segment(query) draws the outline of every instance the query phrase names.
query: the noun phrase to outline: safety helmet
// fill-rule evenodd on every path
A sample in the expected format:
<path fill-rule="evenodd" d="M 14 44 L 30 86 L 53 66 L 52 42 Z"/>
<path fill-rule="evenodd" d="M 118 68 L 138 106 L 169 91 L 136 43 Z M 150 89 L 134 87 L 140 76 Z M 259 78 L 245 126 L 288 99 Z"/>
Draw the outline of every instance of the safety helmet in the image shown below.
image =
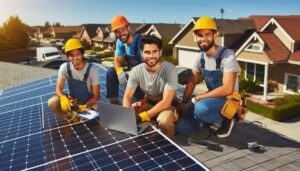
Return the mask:
<path fill-rule="evenodd" d="M 121 15 L 118 15 L 113 18 L 111 23 L 112 31 L 114 31 L 119 28 L 129 24 L 129 23 L 125 17 Z"/>
<path fill-rule="evenodd" d="M 74 38 L 70 38 L 66 43 L 65 45 L 64 52 L 66 53 L 72 50 L 77 49 L 83 48 L 83 46 L 78 39 Z"/>
<path fill-rule="evenodd" d="M 193 33 L 194 32 L 200 29 L 211 29 L 217 31 L 217 29 L 215 21 L 211 18 L 206 16 L 203 16 L 197 20 L 193 29 Z"/>

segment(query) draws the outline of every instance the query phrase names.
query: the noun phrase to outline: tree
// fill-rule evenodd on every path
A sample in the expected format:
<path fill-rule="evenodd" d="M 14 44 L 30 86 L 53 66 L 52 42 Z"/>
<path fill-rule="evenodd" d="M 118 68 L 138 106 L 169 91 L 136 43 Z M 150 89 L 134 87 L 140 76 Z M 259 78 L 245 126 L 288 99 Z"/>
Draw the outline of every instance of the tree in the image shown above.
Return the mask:
<path fill-rule="evenodd" d="M 54 27 L 58 27 L 63 26 L 58 22 L 54 23 L 53 24 Z"/>
<path fill-rule="evenodd" d="M 50 26 L 50 25 L 49 21 L 46 21 L 44 25 L 45 28 L 49 28 Z"/>
<path fill-rule="evenodd" d="M 222 17 L 223 20 L 224 9 L 222 7 L 220 10 Z"/>
<path fill-rule="evenodd" d="M 23 48 L 28 48 L 29 38 L 28 32 L 29 30 L 29 26 L 28 26 L 21 21 L 18 16 L 10 16 L 10 17 L 7 22 L 4 23 L 2 29 L 1 28 L 1 32 L 3 39 L 3 43 L 5 47 L 6 48 L 2 50 L 24 49 Z"/>
<path fill-rule="evenodd" d="M 83 46 L 85 50 L 90 50 L 91 48 L 91 46 L 89 42 L 85 39 L 84 38 L 81 42 L 81 43 Z"/>

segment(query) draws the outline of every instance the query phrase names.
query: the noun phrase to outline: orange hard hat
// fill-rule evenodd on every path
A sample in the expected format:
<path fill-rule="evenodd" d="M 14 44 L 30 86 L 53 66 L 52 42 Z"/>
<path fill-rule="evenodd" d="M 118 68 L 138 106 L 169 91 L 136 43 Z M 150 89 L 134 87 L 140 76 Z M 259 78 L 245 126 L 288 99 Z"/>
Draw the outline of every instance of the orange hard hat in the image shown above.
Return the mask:
<path fill-rule="evenodd" d="M 113 18 L 111 23 L 112 31 L 114 31 L 119 28 L 129 24 L 129 23 L 125 17 L 121 15 L 118 15 Z"/>

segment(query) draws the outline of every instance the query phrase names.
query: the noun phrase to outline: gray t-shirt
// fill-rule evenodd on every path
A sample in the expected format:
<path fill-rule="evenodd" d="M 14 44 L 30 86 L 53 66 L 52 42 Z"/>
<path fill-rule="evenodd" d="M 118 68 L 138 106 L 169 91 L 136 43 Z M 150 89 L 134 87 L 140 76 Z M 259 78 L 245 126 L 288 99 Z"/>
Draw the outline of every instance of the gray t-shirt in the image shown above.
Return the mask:
<path fill-rule="evenodd" d="M 140 64 L 136 66 L 131 70 L 127 86 L 130 88 L 135 88 L 139 85 L 142 91 L 146 94 L 155 96 L 162 95 L 164 90 L 176 90 L 178 86 L 178 76 L 176 68 L 174 65 L 166 61 L 163 61 L 161 66 L 159 70 L 154 73 L 152 73 L 148 72 L 146 68 L 144 63 Z"/>
<path fill-rule="evenodd" d="M 233 51 L 229 49 L 226 49 L 223 53 L 223 58 L 220 66 L 222 71 L 225 72 L 239 72 L 238 63 L 238 62 L 235 55 Z M 213 71 L 216 70 L 216 62 L 215 58 L 220 54 L 222 48 L 225 48 L 220 46 L 219 46 L 217 50 L 217 52 L 215 56 L 207 57 L 206 54 L 207 53 L 201 52 L 203 53 L 204 53 L 205 65 L 205 69 L 209 71 Z M 201 53 L 200 54 L 197 58 L 193 68 L 193 71 L 197 72 L 201 72 Z M 238 79 L 238 77 L 237 77 L 235 82 L 235 86 L 234 90 L 237 91 L 239 90 Z"/>
<path fill-rule="evenodd" d="M 90 93 L 91 91 L 91 86 L 98 85 L 99 83 L 99 76 L 97 71 L 95 67 L 93 66 L 92 66 L 89 72 L 89 76 L 87 80 L 87 86 L 89 90 Z M 83 81 L 84 77 L 84 75 L 86 72 L 88 65 L 88 63 L 86 63 L 85 67 L 81 70 L 76 70 L 73 65 L 74 64 L 70 63 L 70 67 L 73 79 L 74 79 L 78 80 Z M 68 62 L 64 63 L 60 66 L 58 74 L 58 78 L 61 78 L 68 79 L 69 77 L 67 70 L 67 63 Z M 92 65 L 91 63 L 90 65 Z"/>

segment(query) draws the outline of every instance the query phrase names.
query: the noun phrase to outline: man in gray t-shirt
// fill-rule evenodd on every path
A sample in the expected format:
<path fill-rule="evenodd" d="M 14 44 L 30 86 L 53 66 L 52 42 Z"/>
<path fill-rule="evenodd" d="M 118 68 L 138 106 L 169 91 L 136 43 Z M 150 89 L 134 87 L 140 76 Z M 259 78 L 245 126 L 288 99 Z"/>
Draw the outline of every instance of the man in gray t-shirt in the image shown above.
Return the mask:
<path fill-rule="evenodd" d="M 125 92 L 123 100 L 123 106 L 131 108 L 132 107 L 136 107 L 137 117 L 137 122 L 149 122 L 153 118 L 157 117 L 158 124 L 162 132 L 169 137 L 173 136 L 175 132 L 175 124 L 176 119 L 172 105 L 174 99 L 176 94 L 177 84 L 178 80 L 177 71 L 174 65 L 166 61 L 161 61 L 160 57 L 162 53 L 162 41 L 154 36 L 147 35 L 142 37 L 140 41 L 140 45 L 142 52 L 144 63 L 140 64 L 136 66 L 131 70 L 129 78 Z M 139 86 L 146 96 L 141 102 L 135 103 L 134 102 L 133 106 L 131 102 L 135 89 Z M 135 106 L 138 104 L 141 104 L 139 108 Z"/>
<path fill-rule="evenodd" d="M 181 118 L 176 125 L 176 131 L 179 133 L 187 133 L 201 129 L 199 128 L 199 122 L 206 123 L 201 125 L 210 125 L 211 128 L 217 129 L 216 134 L 218 137 L 223 138 L 229 136 L 234 125 L 234 120 L 232 118 L 237 110 L 237 106 L 239 105 L 238 83 L 237 75 L 238 71 L 238 63 L 233 51 L 217 45 L 215 41 L 218 35 L 217 27 L 213 19 L 203 16 L 197 20 L 193 29 L 197 43 L 201 51 L 196 61 L 193 69 L 192 76 L 187 85 L 183 94 L 182 103 L 185 104 L 182 111 L 183 115 L 186 116 Z M 202 94 L 198 94 L 189 100 L 200 77 L 200 73 L 202 73 L 208 90 L 208 92 Z M 238 105 L 227 108 L 229 112 L 223 110 L 227 103 L 226 98 L 229 96 L 238 102 L 231 103 Z"/>
<path fill-rule="evenodd" d="M 88 108 L 92 107 L 99 99 L 100 95 L 100 91 L 99 78 L 97 71 L 92 64 L 85 62 L 84 57 L 84 50 L 82 45 L 78 39 L 72 38 L 66 42 L 64 50 L 70 62 L 65 63 L 61 65 L 59 70 L 58 77 L 56 84 L 56 95 L 48 100 L 48 106 L 54 113 L 68 121 L 76 121 L 79 119 L 73 116 L 73 114 L 84 111 Z M 69 82 L 68 83 L 69 89 L 69 93 L 68 95 L 63 92 L 65 81 Z"/>

